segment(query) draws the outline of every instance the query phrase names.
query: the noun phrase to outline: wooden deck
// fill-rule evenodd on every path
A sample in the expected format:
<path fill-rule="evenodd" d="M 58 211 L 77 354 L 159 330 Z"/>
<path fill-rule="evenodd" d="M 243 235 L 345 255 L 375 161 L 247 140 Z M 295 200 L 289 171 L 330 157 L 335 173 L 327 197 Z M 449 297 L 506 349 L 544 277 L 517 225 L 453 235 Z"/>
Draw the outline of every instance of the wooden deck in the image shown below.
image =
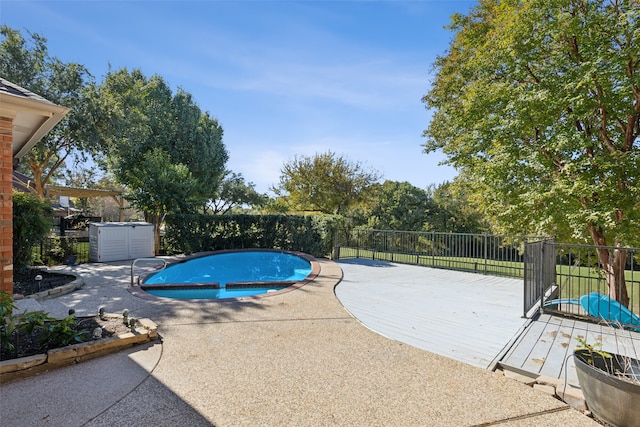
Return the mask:
<path fill-rule="evenodd" d="M 522 318 L 523 288 L 522 280 L 495 277 L 433 268 L 359 259 L 339 260 L 345 277 L 335 290 L 337 297 L 347 309 L 367 327 L 385 336 L 416 347 L 489 370 L 499 366 L 534 378 L 541 375 L 564 379 L 574 386 L 578 384 L 572 352 L 579 345 L 578 336 L 590 343 L 601 342 L 603 350 L 640 359 L 640 333 L 623 330 L 570 318 L 545 314 L 534 320 Z"/>
<path fill-rule="evenodd" d="M 565 380 L 571 385 L 579 387 L 574 361 L 572 357 L 573 351 L 580 344 L 577 338 L 583 338 L 589 343 L 602 342 L 602 350 L 640 359 L 640 333 L 574 319 L 544 314 L 537 319 L 531 322 L 516 341 L 506 353 L 499 363 L 501 367 L 533 377 L 544 375 Z"/>
<path fill-rule="evenodd" d="M 523 289 L 522 280 L 417 266 L 358 259 L 338 261 L 344 273 L 343 281 L 335 288 L 336 295 L 346 309 L 366 326 L 382 335 L 416 347 L 486 369 L 492 369 L 521 332 L 529 321 L 522 318 Z"/>

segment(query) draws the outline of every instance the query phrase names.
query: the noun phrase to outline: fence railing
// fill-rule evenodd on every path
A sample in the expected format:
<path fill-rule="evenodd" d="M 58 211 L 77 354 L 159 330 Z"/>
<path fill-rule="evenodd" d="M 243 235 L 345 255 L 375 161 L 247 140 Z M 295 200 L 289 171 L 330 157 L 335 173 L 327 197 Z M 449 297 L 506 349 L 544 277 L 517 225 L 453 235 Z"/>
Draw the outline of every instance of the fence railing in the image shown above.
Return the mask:
<path fill-rule="evenodd" d="M 540 238 L 525 236 L 511 236 L 480 234 L 373 230 L 352 230 L 336 234 L 333 255 L 333 259 L 346 258 L 365 258 L 471 272 L 492 275 L 519 278 L 524 277 L 524 244 L 531 240 L 540 240 Z"/>
<path fill-rule="evenodd" d="M 555 284 L 555 247 L 548 243 L 553 243 L 553 239 L 539 239 L 541 240 L 528 242 L 525 245 L 525 257 L 524 288 L 523 297 L 524 295 L 523 308 L 525 317 L 531 317 L 535 314 L 534 310 L 539 308 L 546 294 L 550 294 Z"/>
<path fill-rule="evenodd" d="M 478 234 L 374 230 L 354 230 L 336 234 L 333 255 L 333 259 L 348 258 L 362 258 L 417 265 L 524 279 L 524 315 L 530 317 L 538 313 L 549 313 L 588 318 L 610 319 L 614 318 L 631 319 L 640 313 L 640 248 L 622 248 L 558 243 L 551 239 L 529 236 L 509 236 Z M 69 264 L 89 262 L 89 239 L 85 237 L 53 237 L 33 248 L 35 263 L 44 265 Z M 608 265 L 620 265 L 624 271 L 623 275 L 617 274 L 618 280 L 622 277 L 629 299 L 628 307 L 621 308 L 617 303 L 600 304 L 590 312 L 581 303 L 580 299 L 593 293 L 609 295 L 609 285 L 599 251 L 608 254 Z M 635 329 L 640 329 L 637 324 L 629 323 Z"/>
<path fill-rule="evenodd" d="M 89 244 L 89 237 L 84 236 L 80 237 L 60 236 L 46 238 L 43 242 L 33 247 L 32 252 L 34 259 L 34 263 L 38 265 L 52 265 L 67 264 L 69 265 L 89 262 L 90 255 Z"/>
<path fill-rule="evenodd" d="M 637 316 L 640 311 L 640 248 L 626 248 L 555 243 L 551 241 L 528 244 L 526 251 L 529 256 L 527 269 L 537 272 L 538 276 L 529 282 L 525 280 L 525 293 L 530 292 L 535 293 L 532 308 L 536 308 L 542 313 L 560 314 L 569 316 L 620 324 L 640 330 L 640 320 Z M 629 302 L 626 306 L 608 298 L 610 285 L 614 280 L 626 289 Z M 603 262 L 603 256 L 606 261 L 606 266 Z"/>

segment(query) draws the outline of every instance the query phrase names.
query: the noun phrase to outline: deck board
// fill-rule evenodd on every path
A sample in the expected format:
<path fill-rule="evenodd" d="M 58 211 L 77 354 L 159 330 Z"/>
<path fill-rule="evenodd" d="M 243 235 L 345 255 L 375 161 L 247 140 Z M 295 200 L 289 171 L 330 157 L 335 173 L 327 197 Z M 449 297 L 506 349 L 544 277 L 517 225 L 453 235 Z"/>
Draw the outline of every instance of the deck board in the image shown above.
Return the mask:
<path fill-rule="evenodd" d="M 485 369 L 491 367 L 511 342 L 523 329 L 528 320 L 521 317 L 523 296 L 522 280 L 385 262 L 364 260 L 348 260 L 339 262 L 344 274 L 343 280 L 336 288 L 337 297 L 347 309 L 367 327 L 387 337 Z"/>
<path fill-rule="evenodd" d="M 640 333 L 556 315 L 543 314 L 533 321 L 522 318 L 523 280 L 510 279 L 424 267 L 358 259 L 339 262 L 344 274 L 343 280 L 336 288 L 336 295 L 343 305 L 367 327 L 392 339 L 486 369 L 493 369 L 495 363 L 533 377 L 543 375 L 567 380 L 569 384 L 578 387 L 578 382 L 572 355 L 579 343 L 576 337 L 584 337 L 589 343 L 602 342 L 602 350 L 640 358 Z"/>
<path fill-rule="evenodd" d="M 640 345 L 640 333 L 621 329 L 571 318 L 565 318 L 543 314 L 531 324 L 518 339 L 512 348 L 499 363 L 505 367 L 528 373 L 532 376 L 545 375 L 566 380 L 572 386 L 579 387 L 574 361 L 571 356 L 574 349 L 580 345 L 578 337 L 584 338 L 591 344 L 602 342 L 602 350 L 629 356 L 638 359 L 638 354 L 636 350 Z M 532 358 L 541 359 L 540 355 L 546 352 L 546 356 L 540 365 L 539 360 L 533 361 Z"/>

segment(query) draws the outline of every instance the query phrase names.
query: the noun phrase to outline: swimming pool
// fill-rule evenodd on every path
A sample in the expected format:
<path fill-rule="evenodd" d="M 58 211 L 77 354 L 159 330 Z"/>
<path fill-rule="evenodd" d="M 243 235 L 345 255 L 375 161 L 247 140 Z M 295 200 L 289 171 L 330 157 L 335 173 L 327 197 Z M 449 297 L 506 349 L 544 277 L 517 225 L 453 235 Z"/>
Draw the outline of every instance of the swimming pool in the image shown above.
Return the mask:
<path fill-rule="evenodd" d="M 281 291 L 305 281 L 313 272 L 312 258 L 304 254 L 285 251 L 267 250 L 241 250 L 237 251 L 222 251 L 191 258 L 172 264 L 161 270 L 143 277 L 140 281 L 140 289 L 151 295 L 162 298 L 189 299 L 222 299 L 261 295 Z"/>

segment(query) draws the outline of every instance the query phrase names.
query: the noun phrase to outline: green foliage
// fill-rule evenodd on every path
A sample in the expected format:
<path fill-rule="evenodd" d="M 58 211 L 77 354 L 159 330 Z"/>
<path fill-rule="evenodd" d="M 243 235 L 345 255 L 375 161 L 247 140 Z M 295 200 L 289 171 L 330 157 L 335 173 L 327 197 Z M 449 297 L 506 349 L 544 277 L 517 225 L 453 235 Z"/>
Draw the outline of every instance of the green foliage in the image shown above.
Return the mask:
<path fill-rule="evenodd" d="M 503 232 L 555 235 L 560 239 L 584 241 L 590 237 L 598 245 L 622 243 L 630 246 L 640 244 L 640 235 L 637 225 L 640 220 L 640 115 L 638 95 L 640 91 L 640 11 L 637 0 L 537 0 L 515 1 L 482 0 L 467 14 L 453 16 L 451 27 L 455 34 L 448 52 L 435 62 L 436 76 L 431 90 L 423 99 L 434 112 L 426 133 L 426 152 L 442 149 L 450 163 L 464 173 L 476 202 Z"/>
<path fill-rule="evenodd" d="M 214 214 L 225 214 L 231 212 L 235 209 L 247 206 L 254 208 L 261 208 L 267 201 L 267 196 L 258 193 L 255 189 L 255 184 L 250 182 L 246 183 L 244 177 L 240 174 L 234 173 L 230 171 L 226 171 L 217 195 L 214 199 L 210 200 L 207 206 Z"/>
<path fill-rule="evenodd" d="M 75 256 L 76 248 L 78 244 L 76 239 L 68 238 L 66 237 L 54 236 L 49 239 L 50 248 L 47 252 L 48 257 L 47 258 L 48 263 L 58 264 L 63 263 L 68 263 L 70 258 Z"/>
<path fill-rule="evenodd" d="M 93 88 L 94 105 L 98 106 L 92 114 L 92 120 L 99 130 L 106 154 L 104 160 L 118 182 L 126 186 L 130 192 L 128 198 L 134 206 L 144 211 L 146 220 L 156 224 L 156 246 L 158 243 L 159 227 L 168 212 L 193 212 L 215 197 L 224 174 L 228 154 L 222 142 L 222 126 L 206 112 L 202 112 L 190 95 L 179 89 L 175 95 L 166 82 L 159 75 L 148 78 L 139 70 L 130 71 L 123 69 L 109 72 L 101 85 Z"/>
<path fill-rule="evenodd" d="M 57 126 L 40 140 L 34 147 L 21 161 L 29 168 L 34 180 L 36 193 L 44 195 L 44 185 L 51 181 L 65 164 L 66 160 L 73 155 L 79 161 L 86 160 L 88 153 L 96 150 L 98 141 L 95 129 L 86 118 L 86 112 L 92 108 L 85 91 L 93 80 L 89 72 L 83 65 L 71 62 L 67 63 L 49 55 L 45 38 L 37 34 L 29 34 L 30 40 L 25 39 L 20 32 L 2 24 L 0 28 L 0 76 L 29 90 L 54 103 L 72 109 Z"/>
<path fill-rule="evenodd" d="M 2 324 L 0 326 L 0 346 L 6 347 L 11 353 L 15 348 L 12 337 L 17 325 L 17 320 L 15 316 L 12 316 L 13 311 L 17 309 L 13 299 L 9 294 L 3 291 L 0 291 L 0 316 L 2 320 Z"/>
<path fill-rule="evenodd" d="M 170 251 L 177 253 L 190 253 L 223 249 L 266 248 L 300 251 L 318 257 L 326 256 L 331 252 L 333 236 L 339 220 L 336 216 L 324 215 L 294 216 L 290 215 L 251 215 L 239 214 L 217 215 L 173 214 L 166 217 L 167 226 L 165 240 Z"/>
<path fill-rule="evenodd" d="M 382 184 L 375 184 L 371 186 L 368 199 L 359 206 L 346 214 L 352 227 L 363 229 L 407 231 L 431 231 L 461 233 L 481 233 L 489 231 L 489 227 L 475 204 L 471 203 L 465 191 L 467 187 L 444 183 L 424 190 L 405 182 L 386 181 Z"/>
<path fill-rule="evenodd" d="M 592 344 L 588 343 L 585 339 L 581 337 L 577 337 L 576 340 L 578 340 L 580 344 L 575 350 L 586 350 L 588 354 L 586 358 L 588 364 L 594 365 L 594 355 L 597 355 L 604 359 L 609 359 L 612 357 L 611 354 L 602 350 L 602 342 L 596 342 Z"/>
<path fill-rule="evenodd" d="M 51 318 L 47 316 L 47 320 L 44 326 L 39 339 L 42 348 L 55 348 L 85 341 L 88 333 L 88 330 L 78 330 L 74 328 L 76 321 L 74 315 L 70 315 L 65 318 L 60 320 Z"/>
<path fill-rule="evenodd" d="M 470 187 L 465 183 L 460 174 L 453 183 L 446 182 L 436 187 L 429 187 L 428 192 L 435 205 L 429 218 L 429 224 L 431 229 L 435 231 L 457 233 L 486 233 L 490 231 L 490 225 L 479 209 L 477 204 L 473 200 L 473 196 L 468 193 Z"/>
<path fill-rule="evenodd" d="M 12 314 L 16 307 L 13 298 L 5 292 L 0 292 L 0 314 L 2 318 L 2 325 L 0 325 L 0 346 L 11 352 L 15 351 L 19 331 L 29 336 L 38 338 L 39 350 L 43 351 L 85 341 L 89 335 L 87 330 L 79 330 L 74 327 L 76 325 L 75 316 L 71 315 L 61 320 L 50 317 L 43 311 L 26 312 L 18 314 Z"/>
<path fill-rule="evenodd" d="M 297 156 L 282 167 L 279 185 L 272 189 L 276 194 L 284 199 L 291 209 L 301 211 L 317 211 L 328 214 L 343 214 L 366 199 L 368 188 L 380 178 L 376 171 L 367 171 L 362 164 L 353 162 L 330 151 L 329 152 L 312 156 Z"/>
<path fill-rule="evenodd" d="M 15 271 L 24 271 L 32 261 L 32 247 L 44 240 L 51 226 L 51 208 L 49 204 L 41 200 L 36 196 L 32 194 L 13 192 L 13 262 Z"/>
<path fill-rule="evenodd" d="M 428 219 L 435 207 L 433 201 L 427 192 L 406 182 L 387 181 L 382 184 L 374 184 L 371 188 L 371 196 L 368 203 L 354 213 L 354 221 L 369 229 L 386 230 L 425 231 L 429 228 Z"/>

